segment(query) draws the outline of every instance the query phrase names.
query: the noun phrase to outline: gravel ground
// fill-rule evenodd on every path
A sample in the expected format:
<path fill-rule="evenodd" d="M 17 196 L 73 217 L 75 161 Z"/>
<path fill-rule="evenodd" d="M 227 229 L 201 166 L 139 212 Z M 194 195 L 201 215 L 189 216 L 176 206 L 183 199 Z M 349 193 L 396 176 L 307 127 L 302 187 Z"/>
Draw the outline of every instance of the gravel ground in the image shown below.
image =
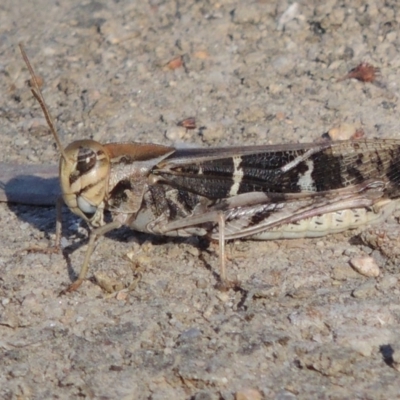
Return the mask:
<path fill-rule="evenodd" d="M 400 399 L 400 353 L 399 229 L 395 218 L 360 235 L 354 232 L 319 239 L 267 242 L 236 241 L 228 244 L 228 276 L 241 280 L 240 289 L 221 292 L 216 288 L 218 269 L 217 246 L 195 239 L 177 240 L 153 237 L 124 229 L 100 239 L 91 261 L 90 276 L 118 288 L 133 281 L 139 264 L 144 277 L 132 293 L 109 294 L 90 278 L 77 292 L 58 297 L 60 289 L 70 283 L 82 264 L 87 236 L 87 228 L 65 209 L 64 218 L 66 256 L 24 252 L 29 245 L 47 246 L 54 237 L 55 212 L 53 207 L 29 207 L 2 203 L 0 209 L 2 251 L 0 255 L 0 398 L 5 399 L 223 399 Z M 328 130 L 341 126 L 363 129 L 367 138 L 397 138 L 400 55 L 400 5 L 395 1 L 270 1 L 162 1 L 24 1 L 2 0 L 0 4 L 0 72 L 1 162 L 37 165 L 56 163 L 58 154 L 41 112 L 24 83 L 29 77 L 17 47 L 23 41 L 32 62 L 44 82 L 43 91 L 53 114 L 63 143 L 89 137 L 101 142 L 136 141 L 185 146 L 223 146 L 317 141 Z M 363 61 L 381 69 L 375 82 L 361 82 L 355 79 L 338 80 Z M 364 277 L 350 266 L 351 259 L 372 256 L 380 271 L 379 277 Z M 191 131 L 177 127 L 177 121 L 194 116 L 198 127 Z M 134 254 L 135 264 L 125 256 Z"/>

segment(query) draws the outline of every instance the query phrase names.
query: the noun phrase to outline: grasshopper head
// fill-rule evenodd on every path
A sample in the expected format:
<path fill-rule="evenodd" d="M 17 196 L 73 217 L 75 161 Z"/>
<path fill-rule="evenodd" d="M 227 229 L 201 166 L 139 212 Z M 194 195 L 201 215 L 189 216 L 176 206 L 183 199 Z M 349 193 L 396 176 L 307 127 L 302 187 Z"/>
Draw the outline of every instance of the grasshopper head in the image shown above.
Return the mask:
<path fill-rule="evenodd" d="M 99 143 L 92 140 L 80 140 L 72 143 L 66 147 L 60 160 L 59 171 L 62 194 L 65 204 L 69 207 L 71 211 L 85 220 L 93 227 L 97 227 L 103 225 L 103 214 L 105 197 L 108 191 L 108 180 L 110 169 L 110 162 L 108 154 L 103 146 Z"/>
<path fill-rule="evenodd" d="M 59 169 L 61 190 L 65 204 L 76 214 L 88 222 L 91 226 L 96 227 L 103 225 L 103 212 L 108 191 L 108 183 L 110 168 L 110 157 L 104 146 L 92 140 L 83 140 L 74 142 L 64 149 L 59 137 L 54 123 L 43 96 L 35 73 L 32 67 L 22 44 L 19 45 L 24 60 L 27 66 L 31 76 L 31 90 L 33 95 L 39 103 L 47 122 L 56 142 L 61 154 Z"/>

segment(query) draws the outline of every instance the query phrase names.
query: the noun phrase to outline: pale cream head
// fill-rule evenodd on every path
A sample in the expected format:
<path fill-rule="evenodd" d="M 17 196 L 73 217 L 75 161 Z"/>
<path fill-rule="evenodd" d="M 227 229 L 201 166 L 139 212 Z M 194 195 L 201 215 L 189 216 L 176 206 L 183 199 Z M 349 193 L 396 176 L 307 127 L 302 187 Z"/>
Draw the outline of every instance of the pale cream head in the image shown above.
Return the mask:
<path fill-rule="evenodd" d="M 110 169 L 110 161 L 109 156 L 104 146 L 97 142 L 92 140 L 80 140 L 72 143 L 63 150 L 65 155 L 60 158 L 60 183 L 64 201 L 71 211 L 85 220 L 92 226 L 96 227 L 103 225 L 103 214 L 106 197 L 108 190 L 108 180 Z"/>

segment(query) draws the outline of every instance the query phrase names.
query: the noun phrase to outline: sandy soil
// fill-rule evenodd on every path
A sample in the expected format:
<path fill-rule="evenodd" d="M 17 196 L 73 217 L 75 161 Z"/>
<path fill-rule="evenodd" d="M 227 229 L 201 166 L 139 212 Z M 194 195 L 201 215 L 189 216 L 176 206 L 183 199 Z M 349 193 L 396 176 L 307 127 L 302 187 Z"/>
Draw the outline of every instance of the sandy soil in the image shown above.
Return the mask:
<path fill-rule="evenodd" d="M 400 304 L 398 257 L 398 222 L 394 219 L 360 237 L 353 232 L 321 239 L 268 242 L 237 241 L 228 245 L 229 276 L 240 280 L 242 289 L 223 293 L 216 289 L 218 268 L 217 248 L 198 239 L 180 240 L 156 238 L 124 229 L 100 239 L 91 261 L 90 277 L 125 286 L 135 278 L 134 265 L 124 256 L 131 251 L 143 270 L 143 278 L 134 292 L 109 295 L 91 278 L 76 292 L 59 298 L 59 290 L 69 284 L 79 270 L 86 246 L 87 229 L 65 209 L 64 240 L 67 255 L 29 254 L 23 250 L 32 245 L 46 246 L 54 238 L 55 208 L 19 206 L 0 204 L 0 233 L 0 399 L 92 398 L 97 399 L 377 399 L 399 398 Z M 289 18 L 281 18 L 291 2 L 253 1 L 84 1 L 0 1 L 0 73 L 1 162 L 37 165 L 56 163 L 58 154 L 38 106 L 25 86 L 28 75 L 17 46 L 23 41 L 33 64 L 44 81 L 44 94 L 56 121 L 63 143 L 89 137 L 102 142 L 136 141 L 189 146 L 222 146 L 315 141 L 331 128 L 346 123 L 363 129 L 367 137 L 400 138 L 398 129 L 399 51 L 400 5 L 395 1 L 299 1 Z M 374 84 L 352 80 L 336 81 L 364 60 L 381 69 L 380 77 Z M 371 254 L 380 268 L 379 278 L 366 278 L 350 268 L 350 259 Z M 198 129 L 186 131 L 175 126 L 179 120 L 195 116 Z M 182 55 L 183 65 L 177 68 L 174 59 Z"/>

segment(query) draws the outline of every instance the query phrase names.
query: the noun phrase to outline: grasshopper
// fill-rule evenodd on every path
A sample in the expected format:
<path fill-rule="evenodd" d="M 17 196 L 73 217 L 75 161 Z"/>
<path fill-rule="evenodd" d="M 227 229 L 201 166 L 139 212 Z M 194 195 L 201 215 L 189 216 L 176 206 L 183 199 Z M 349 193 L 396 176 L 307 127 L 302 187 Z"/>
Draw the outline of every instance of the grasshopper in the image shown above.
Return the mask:
<path fill-rule="evenodd" d="M 32 67 L 21 44 L 21 51 L 32 78 L 31 90 L 41 107 L 61 154 L 59 170 L 62 199 L 57 204 L 56 244 L 61 242 L 61 213 L 62 201 L 92 228 L 84 260 L 77 280 L 68 287 L 66 291 L 76 290 L 87 276 L 90 259 L 97 237 L 125 225 L 137 231 L 158 235 L 186 237 L 196 235 L 219 241 L 220 277 L 223 285 L 228 286 L 225 262 L 225 241 L 238 238 L 273 240 L 285 238 L 319 237 L 380 222 L 395 210 L 400 193 L 400 170 L 398 161 L 400 157 L 400 141 L 395 139 L 355 140 L 332 142 L 240 147 L 179 149 L 174 147 L 148 143 L 113 143 L 101 144 L 92 140 L 78 140 L 63 148 Z M 111 221 L 106 222 L 105 213 L 111 214 Z"/>

